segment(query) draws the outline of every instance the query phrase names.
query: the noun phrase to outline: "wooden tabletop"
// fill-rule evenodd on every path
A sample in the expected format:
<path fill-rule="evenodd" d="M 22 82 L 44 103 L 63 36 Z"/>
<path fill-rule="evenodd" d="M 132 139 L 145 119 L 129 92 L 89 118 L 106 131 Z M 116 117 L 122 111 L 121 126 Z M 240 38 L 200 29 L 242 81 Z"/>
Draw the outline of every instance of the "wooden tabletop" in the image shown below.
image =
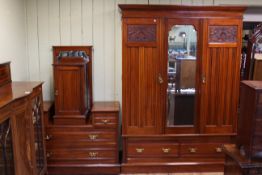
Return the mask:
<path fill-rule="evenodd" d="M 11 102 L 23 97 L 30 95 L 33 89 L 38 86 L 42 84 L 42 82 L 12 82 L 0 87 L 0 108 L 1 108 L 6 105 L 10 103 Z"/>

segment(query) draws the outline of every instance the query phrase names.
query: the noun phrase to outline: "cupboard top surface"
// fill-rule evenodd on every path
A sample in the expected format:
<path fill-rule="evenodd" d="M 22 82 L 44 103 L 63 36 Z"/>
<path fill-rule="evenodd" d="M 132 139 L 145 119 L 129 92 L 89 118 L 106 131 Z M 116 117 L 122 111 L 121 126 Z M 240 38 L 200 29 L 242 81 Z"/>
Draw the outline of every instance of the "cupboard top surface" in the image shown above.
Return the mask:
<path fill-rule="evenodd" d="M 256 90 L 262 90 L 262 81 L 242 81 L 242 84 L 244 84 Z"/>
<path fill-rule="evenodd" d="M 31 94 L 32 90 L 36 87 L 42 84 L 42 82 L 13 82 L 5 85 L 0 88 L 0 108 L 1 108 L 6 105 L 18 99 L 26 96 L 30 94 Z"/>
<path fill-rule="evenodd" d="M 176 5 L 144 5 L 126 4 L 119 4 L 120 9 L 123 10 L 148 10 L 171 11 L 218 11 L 237 12 L 241 12 L 243 13 L 246 9 L 246 7 L 244 6 L 194 6 Z"/>
<path fill-rule="evenodd" d="M 112 101 L 114 102 L 94 102 L 92 109 L 92 112 L 118 112 L 120 107 L 119 106 L 119 102 Z"/>

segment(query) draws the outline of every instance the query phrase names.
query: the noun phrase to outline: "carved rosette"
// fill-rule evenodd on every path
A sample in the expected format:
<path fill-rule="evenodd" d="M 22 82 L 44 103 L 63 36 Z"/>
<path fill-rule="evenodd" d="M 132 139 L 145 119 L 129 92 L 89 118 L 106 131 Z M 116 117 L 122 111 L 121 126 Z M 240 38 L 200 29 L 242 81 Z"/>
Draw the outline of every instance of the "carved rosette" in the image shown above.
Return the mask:
<path fill-rule="evenodd" d="M 151 25 L 151 24 L 149 25 L 128 25 L 127 28 L 127 38 L 128 42 L 155 42 L 156 40 L 156 25 Z"/>
<path fill-rule="evenodd" d="M 237 42 L 237 26 L 209 26 L 209 43 L 233 43 Z"/>

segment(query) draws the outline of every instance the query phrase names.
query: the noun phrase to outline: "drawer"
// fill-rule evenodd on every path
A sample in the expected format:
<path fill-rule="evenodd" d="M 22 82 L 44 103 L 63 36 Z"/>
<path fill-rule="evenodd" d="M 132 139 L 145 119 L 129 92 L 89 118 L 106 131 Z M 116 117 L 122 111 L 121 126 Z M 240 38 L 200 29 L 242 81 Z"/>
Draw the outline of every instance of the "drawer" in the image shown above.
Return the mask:
<path fill-rule="evenodd" d="M 224 155 L 222 149 L 222 144 L 216 143 L 194 143 L 192 144 L 181 144 L 180 152 L 181 156 L 200 156 L 200 157 L 204 156 L 213 155 L 222 156 Z"/>
<path fill-rule="evenodd" d="M 179 147 L 177 143 L 129 143 L 127 147 L 127 148 L 128 157 L 177 157 L 178 155 L 178 153 Z"/>
<path fill-rule="evenodd" d="M 111 147 L 115 147 L 117 143 L 116 132 L 104 132 L 100 131 L 88 132 L 55 132 L 47 131 L 46 140 L 47 149 L 58 148 L 77 148 L 94 147 L 94 146 L 98 147 L 102 147 L 106 146 Z"/>
<path fill-rule="evenodd" d="M 48 163 L 53 162 L 68 162 L 66 163 L 72 162 L 77 163 L 75 162 L 82 163 L 90 163 L 111 162 L 111 163 L 115 162 L 116 159 L 117 161 L 117 153 L 115 149 L 108 148 L 104 149 L 98 148 L 95 148 L 91 149 L 58 149 L 48 150 L 47 153 L 47 159 Z"/>
<path fill-rule="evenodd" d="M 63 149 L 51 150 L 47 152 L 47 155 L 48 159 L 69 159 L 73 160 L 78 159 L 97 159 L 111 157 L 115 157 L 115 149 L 109 149 L 111 148 L 106 149 L 95 148 L 91 149 Z"/>
<path fill-rule="evenodd" d="M 116 114 L 114 113 L 97 113 L 93 115 L 93 123 L 94 127 L 99 128 L 117 128 L 118 119 Z"/>

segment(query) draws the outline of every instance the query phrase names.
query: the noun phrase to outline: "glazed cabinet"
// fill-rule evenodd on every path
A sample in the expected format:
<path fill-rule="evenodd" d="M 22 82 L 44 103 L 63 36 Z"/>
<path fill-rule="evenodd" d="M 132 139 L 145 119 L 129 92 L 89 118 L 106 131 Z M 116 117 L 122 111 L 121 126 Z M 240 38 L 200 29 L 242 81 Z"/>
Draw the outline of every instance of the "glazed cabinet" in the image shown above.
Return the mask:
<path fill-rule="evenodd" d="M 125 172 L 158 172 L 159 168 L 153 170 L 152 165 L 159 163 L 162 172 L 171 171 L 189 171 L 189 167 L 194 165 L 196 171 L 223 171 L 224 157 L 222 153 L 222 144 L 234 142 L 236 131 L 239 85 L 242 18 L 244 7 L 203 7 L 152 5 L 119 5 L 122 11 L 123 51 L 123 111 L 124 163 L 121 169 Z"/>
<path fill-rule="evenodd" d="M 42 175 L 46 174 L 46 159 L 44 135 L 43 120 L 43 111 L 42 88 L 42 82 L 12 82 L 10 77 L 10 63 L 5 63 L 0 65 L 1 74 L 0 97 L 1 95 L 0 107 L 0 149 L 1 147 L 0 156 L 0 174 L 9 175 Z"/>

